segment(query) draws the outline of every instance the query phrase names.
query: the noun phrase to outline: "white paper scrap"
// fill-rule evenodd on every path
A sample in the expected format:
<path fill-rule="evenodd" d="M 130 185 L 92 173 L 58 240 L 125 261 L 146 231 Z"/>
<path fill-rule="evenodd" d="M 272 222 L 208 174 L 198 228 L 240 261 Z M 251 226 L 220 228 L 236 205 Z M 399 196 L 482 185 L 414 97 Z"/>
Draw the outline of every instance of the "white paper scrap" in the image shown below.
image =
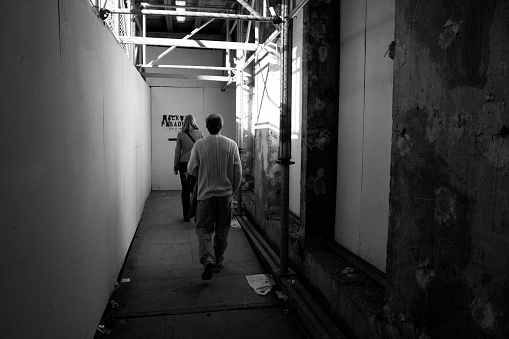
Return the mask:
<path fill-rule="evenodd" d="M 246 278 L 249 284 L 253 289 L 254 291 L 260 295 L 266 295 L 271 291 L 273 286 L 275 285 L 275 282 L 271 275 L 265 274 L 260 274 L 256 275 L 246 276 Z"/>

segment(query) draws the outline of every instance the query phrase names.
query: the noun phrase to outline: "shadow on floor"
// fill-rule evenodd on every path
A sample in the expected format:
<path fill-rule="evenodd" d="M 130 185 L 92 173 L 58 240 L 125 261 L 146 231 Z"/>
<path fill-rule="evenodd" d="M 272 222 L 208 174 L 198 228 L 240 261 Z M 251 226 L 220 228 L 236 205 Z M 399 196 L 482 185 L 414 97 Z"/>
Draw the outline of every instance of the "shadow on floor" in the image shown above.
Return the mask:
<path fill-rule="evenodd" d="M 108 334 L 97 332 L 96 339 L 113 338 L 200 338 L 204 339 L 213 338 L 307 338 L 288 311 L 284 301 L 278 298 L 275 290 L 264 296 L 257 294 L 248 284 L 246 276 L 267 273 L 259 261 L 242 229 L 231 227 L 228 246 L 225 255 L 225 266 L 220 273 L 215 273 L 210 281 L 201 280 L 202 267 L 198 259 L 198 244 L 194 222 L 183 222 L 179 191 L 152 191 L 147 201 L 123 269 L 120 281 L 103 319 L 104 331 L 112 331 Z M 119 304 L 112 309 L 111 304 Z"/>

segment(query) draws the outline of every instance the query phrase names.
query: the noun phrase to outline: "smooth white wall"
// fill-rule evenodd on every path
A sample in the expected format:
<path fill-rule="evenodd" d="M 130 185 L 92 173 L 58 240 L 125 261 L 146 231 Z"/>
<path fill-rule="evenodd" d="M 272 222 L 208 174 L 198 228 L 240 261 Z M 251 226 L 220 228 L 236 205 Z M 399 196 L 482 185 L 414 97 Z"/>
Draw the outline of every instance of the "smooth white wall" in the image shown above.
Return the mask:
<path fill-rule="evenodd" d="M 147 78 L 151 87 L 152 109 L 152 190 L 181 190 L 180 177 L 173 172 L 176 141 L 167 139 L 176 138 L 177 132 L 168 130 L 169 128 L 161 124 L 164 115 L 186 115 L 191 114 L 196 118 L 198 125 L 203 132 L 205 136 L 209 134 L 205 126 L 205 118 L 212 113 L 221 114 L 224 119 L 224 126 L 221 133 L 237 142 L 235 107 L 235 84 L 230 85 L 222 92 L 223 82 L 173 79 Z M 223 51 L 194 49 L 181 49 L 177 48 L 162 59 L 160 64 L 193 65 L 224 66 Z M 187 74 L 223 75 L 217 71 L 209 72 L 194 70 L 157 70 L 151 69 L 151 73 L 156 71 Z M 149 47 L 147 51 L 148 60 L 152 60 L 167 49 L 156 47 Z"/>
<path fill-rule="evenodd" d="M 37 1 L 22 0 L 1 4 L 4 18 L 0 32 L 1 54 L 0 72 L 2 76 L 0 96 L 2 103 L 2 121 L 0 127 L 0 268 L 1 338 L 92 338 L 105 308 L 140 218 L 150 187 L 150 100 L 148 87 L 103 23 L 96 15 L 88 0 L 65 0 Z"/>
<path fill-rule="evenodd" d="M 340 94 L 338 141 L 338 175 L 335 240 L 340 244 L 381 270 L 385 272 L 389 205 L 390 152 L 392 117 L 393 60 L 384 54 L 394 37 L 395 0 L 348 0 L 341 3 L 340 78 Z"/>

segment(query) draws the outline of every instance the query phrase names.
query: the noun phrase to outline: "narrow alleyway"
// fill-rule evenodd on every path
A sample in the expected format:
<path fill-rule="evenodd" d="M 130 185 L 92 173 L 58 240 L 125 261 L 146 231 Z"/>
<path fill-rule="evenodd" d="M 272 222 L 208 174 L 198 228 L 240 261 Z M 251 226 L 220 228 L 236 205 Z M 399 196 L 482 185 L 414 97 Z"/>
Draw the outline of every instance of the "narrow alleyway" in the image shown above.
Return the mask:
<path fill-rule="evenodd" d="M 124 339 L 139 338 L 223 338 L 306 338 L 298 324 L 286 308 L 284 301 L 278 298 L 274 288 L 270 293 L 264 296 L 257 294 L 248 283 L 246 276 L 268 273 L 261 264 L 241 228 L 231 228 L 224 269 L 214 274 L 211 281 L 201 280 L 202 268 L 198 260 L 198 243 L 193 222 L 183 222 L 179 191 L 152 191 L 147 201 L 121 276 L 121 281 L 105 314 L 102 331 L 112 331 L 107 334 L 98 332 L 96 338 L 120 338 Z"/>

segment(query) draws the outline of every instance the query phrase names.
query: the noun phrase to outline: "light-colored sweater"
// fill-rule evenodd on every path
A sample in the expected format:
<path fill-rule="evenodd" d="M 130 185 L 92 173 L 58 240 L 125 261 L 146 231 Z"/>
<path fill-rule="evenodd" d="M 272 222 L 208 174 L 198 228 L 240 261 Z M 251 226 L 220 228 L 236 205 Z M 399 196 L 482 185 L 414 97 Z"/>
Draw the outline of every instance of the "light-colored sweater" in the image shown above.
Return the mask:
<path fill-rule="evenodd" d="M 237 145 L 233 140 L 219 134 L 215 134 L 197 140 L 191 152 L 191 156 L 188 165 L 188 171 L 190 174 L 198 177 L 198 195 L 197 200 L 205 200 L 214 197 L 221 197 L 231 195 L 239 188 L 242 174 L 241 163 Z"/>

